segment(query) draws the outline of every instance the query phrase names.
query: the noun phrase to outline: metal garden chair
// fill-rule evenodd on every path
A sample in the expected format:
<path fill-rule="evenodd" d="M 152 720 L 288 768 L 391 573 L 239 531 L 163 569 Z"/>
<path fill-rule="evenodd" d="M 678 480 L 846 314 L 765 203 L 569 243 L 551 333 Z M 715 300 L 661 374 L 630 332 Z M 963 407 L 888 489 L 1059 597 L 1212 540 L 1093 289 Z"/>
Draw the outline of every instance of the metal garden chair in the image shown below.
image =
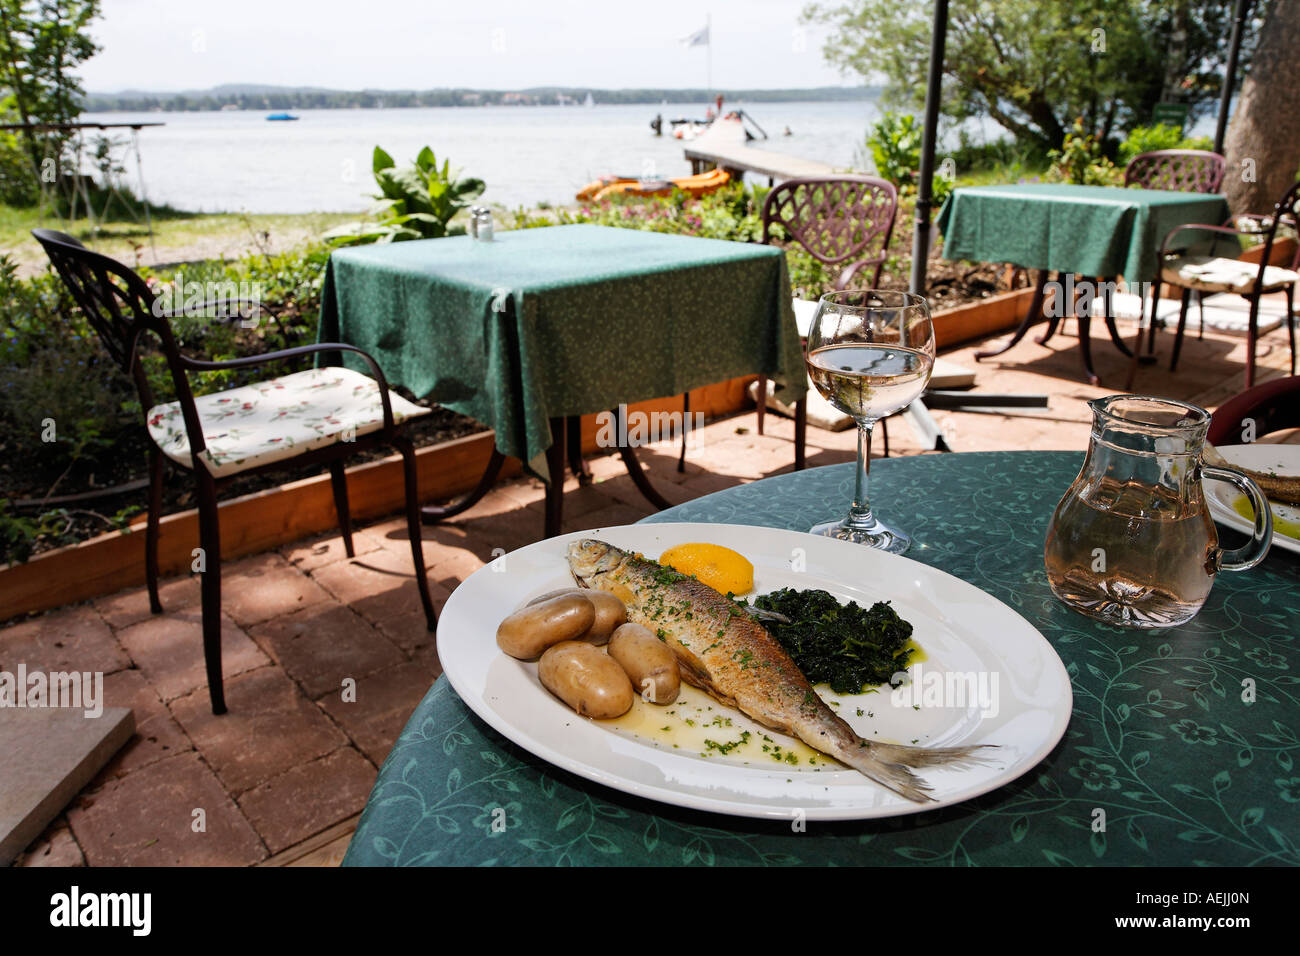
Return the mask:
<path fill-rule="evenodd" d="M 1159 257 L 1160 267 L 1152 289 L 1152 314 L 1154 318 L 1162 283 L 1182 289 L 1182 301 L 1170 368 L 1175 371 L 1182 347 L 1191 293 L 1235 293 L 1250 301 L 1245 382 L 1247 390 L 1253 386 L 1260 296 L 1283 291 L 1287 302 L 1287 325 L 1291 350 L 1290 373 L 1294 375 L 1296 366 L 1295 289 L 1300 279 L 1296 266 L 1300 259 L 1299 250 L 1289 269 L 1269 265 L 1279 226 L 1284 222 L 1295 224 L 1300 213 L 1300 181 L 1288 189 L 1269 216 L 1238 216 L 1227 225 L 1183 224 L 1170 231 L 1162 241 Z M 1217 256 L 1212 253 L 1225 235 L 1235 239 L 1244 235 L 1263 235 L 1260 262 L 1247 262 L 1233 256 Z M 1189 231 L 1209 234 L 1214 238 L 1209 255 L 1194 253 L 1189 246 L 1174 243 L 1175 237 Z M 1132 389 L 1139 349 L 1135 351 L 1126 388 Z M 1154 345 L 1155 325 L 1153 321 L 1148 340 L 1148 350 Z M 1240 244 L 1234 240 L 1231 250 L 1240 255 Z"/>
<path fill-rule="evenodd" d="M 89 250 L 72 237 L 51 229 L 32 231 L 114 361 L 134 380 L 151 438 L 149 507 L 146 536 L 146 576 L 152 613 L 163 611 L 158 594 L 158 536 L 165 459 L 191 472 L 196 483 L 203 568 L 201 575 L 203 645 L 212 713 L 225 713 L 221 659 L 221 558 L 216 488 L 232 476 L 256 474 L 295 464 L 325 464 L 329 467 L 337 513 L 348 557 L 354 556 L 344 459 L 377 446 L 394 446 L 403 456 L 407 520 L 416 579 L 430 631 L 437 625 L 424 565 L 413 444 L 402 428 L 403 422 L 428 411 L 391 392 L 377 361 L 360 349 L 343 343 L 321 343 L 220 362 L 191 359 L 180 351 L 169 320 L 176 312 L 163 309 L 161 299 L 138 274 L 111 258 Z M 187 373 L 247 367 L 320 353 L 339 363 L 343 351 L 358 353 L 369 367 L 373 379 L 335 363 L 195 398 Z M 157 337 L 177 397 L 175 401 L 156 404 L 139 356 L 141 340 L 148 332 Z"/>
<path fill-rule="evenodd" d="M 1136 186 L 1147 189 L 1208 194 L 1215 193 L 1220 189 L 1226 171 L 1226 158 L 1218 153 L 1204 150 L 1173 149 L 1147 152 L 1133 157 L 1126 166 L 1124 183 L 1125 187 Z M 1197 299 L 1200 319 L 1199 336 L 1203 338 L 1205 321 L 1203 302 L 1198 292 Z"/>
<path fill-rule="evenodd" d="M 1225 174 L 1226 161 L 1224 156 L 1216 152 L 1201 150 L 1173 149 L 1142 153 L 1130 160 L 1125 169 L 1124 186 L 1139 186 L 1146 189 L 1210 194 L 1218 192 Z"/>

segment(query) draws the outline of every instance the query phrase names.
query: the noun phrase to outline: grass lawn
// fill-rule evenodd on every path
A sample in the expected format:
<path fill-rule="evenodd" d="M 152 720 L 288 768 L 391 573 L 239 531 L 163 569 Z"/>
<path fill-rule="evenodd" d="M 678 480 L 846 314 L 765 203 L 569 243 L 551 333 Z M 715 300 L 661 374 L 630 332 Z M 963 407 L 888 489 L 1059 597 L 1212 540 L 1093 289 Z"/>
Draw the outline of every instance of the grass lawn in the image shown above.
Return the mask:
<path fill-rule="evenodd" d="M 97 250 L 131 265 L 150 265 L 213 258 L 236 258 L 249 251 L 281 251 L 301 243 L 342 222 L 356 220 L 356 213 L 265 214 L 224 213 L 220 214 L 190 214 L 161 209 L 154 217 L 152 242 L 145 222 L 109 221 L 94 234 L 89 221 L 81 218 L 66 224 L 49 215 L 42 224 L 37 209 L 18 209 L 0 205 L 0 254 L 8 254 L 25 271 L 43 267 L 46 258 L 29 231 L 41 225 L 67 232 Z"/>

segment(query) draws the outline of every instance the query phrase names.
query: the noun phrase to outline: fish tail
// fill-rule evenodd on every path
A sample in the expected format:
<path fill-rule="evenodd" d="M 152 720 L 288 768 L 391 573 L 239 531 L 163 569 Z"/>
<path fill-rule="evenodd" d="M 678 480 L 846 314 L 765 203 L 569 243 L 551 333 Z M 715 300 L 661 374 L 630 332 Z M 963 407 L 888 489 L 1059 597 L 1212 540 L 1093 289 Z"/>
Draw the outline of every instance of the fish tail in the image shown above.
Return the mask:
<path fill-rule="evenodd" d="M 871 742 L 871 747 L 884 759 L 903 764 L 914 769 L 929 767 L 946 766 L 961 768 L 983 764 L 992 755 L 978 751 L 996 750 L 998 746 L 989 744 L 965 746 L 931 748 Z"/>
<path fill-rule="evenodd" d="M 910 800 L 921 803 L 933 801 L 931 785 L 912 771 L 926 767 L 945 766 L 961 767 L 981 763 L 986 755 L 975 752 L 994 745 L 980 745 L 964 747 L 921 748 L 862 740 L 858 746 L 845 748 L 834 756 L 877 783 Z"/>

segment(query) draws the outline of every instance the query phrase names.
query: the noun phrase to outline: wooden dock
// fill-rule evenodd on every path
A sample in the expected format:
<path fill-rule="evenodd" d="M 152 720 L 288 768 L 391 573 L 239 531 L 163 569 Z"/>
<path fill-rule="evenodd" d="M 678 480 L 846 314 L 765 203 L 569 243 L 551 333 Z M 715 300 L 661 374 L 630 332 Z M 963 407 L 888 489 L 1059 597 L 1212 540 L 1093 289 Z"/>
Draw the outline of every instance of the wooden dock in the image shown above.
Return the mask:
<path fill-rule="evenodd" d="M 835 167 L 821 162 L 755 148 L 720 137 L 712 137 L 706 133 L 684 144 L 685 157 L 691 164 L 693 174 L 715 167 L 723 168 L 739 181 L 748 172 L 767 177 L 769 187 L 777 181 L 804 178 L 818 178 L 830 176 L 837 172 Z"/>

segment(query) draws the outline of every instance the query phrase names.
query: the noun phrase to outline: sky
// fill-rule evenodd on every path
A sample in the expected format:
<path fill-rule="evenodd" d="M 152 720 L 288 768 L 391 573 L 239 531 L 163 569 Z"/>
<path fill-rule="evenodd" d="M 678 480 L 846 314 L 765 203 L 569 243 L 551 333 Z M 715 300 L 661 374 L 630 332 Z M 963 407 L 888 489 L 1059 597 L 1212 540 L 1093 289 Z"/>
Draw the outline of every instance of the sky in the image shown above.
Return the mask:
<path fill-rule="evenodd" d="M 718 88 L 791 88 L 859 84 L 826 65 L 821 54 L 826 28 L 798 24 L 805 0 L 455 0 L 102 0 L 100 17 L 91 32 L 102 49 L 79 70 L 87 92 L 196 90 L 235 82 L 342 89 L 522 88 L 551 85 L 600 88 L 705 87 L 709 51 L 703 46 L 687 48 L 679 41 L 711 22 L 712 82 Z"/>

